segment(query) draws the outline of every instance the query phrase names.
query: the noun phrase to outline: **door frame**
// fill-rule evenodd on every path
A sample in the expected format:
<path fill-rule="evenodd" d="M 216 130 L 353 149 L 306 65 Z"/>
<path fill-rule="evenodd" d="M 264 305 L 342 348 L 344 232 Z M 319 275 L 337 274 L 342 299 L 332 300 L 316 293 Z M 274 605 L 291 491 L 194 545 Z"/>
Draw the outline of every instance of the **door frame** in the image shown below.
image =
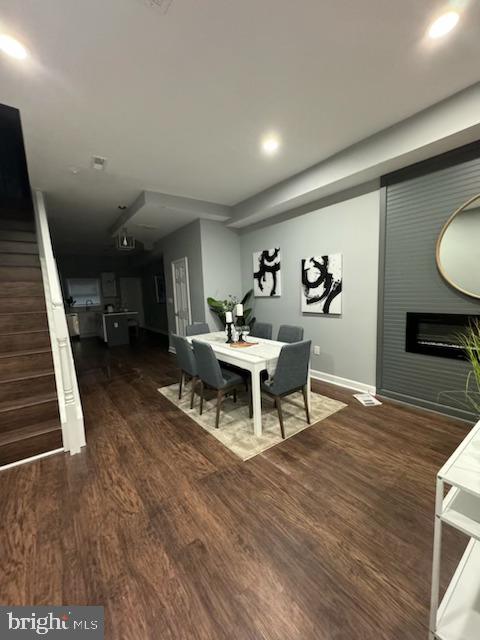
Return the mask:
<path fill-rule="evenodd" d="M 173 293 L 174 305 L 174 313 L 175 321 L 176 333 L 179 334 L 179 320 L 177 304 L 176 282 L 175 277 L 175 265 L 183 262 L 185 266 L 186 282 L 187 297 L 188 309 L 188 324 L 192 324 L 191 307 L 190 291 L 189 280 L 188 259 L 186 256 L 175 260 L 171 262 L 172 274 Z"/>

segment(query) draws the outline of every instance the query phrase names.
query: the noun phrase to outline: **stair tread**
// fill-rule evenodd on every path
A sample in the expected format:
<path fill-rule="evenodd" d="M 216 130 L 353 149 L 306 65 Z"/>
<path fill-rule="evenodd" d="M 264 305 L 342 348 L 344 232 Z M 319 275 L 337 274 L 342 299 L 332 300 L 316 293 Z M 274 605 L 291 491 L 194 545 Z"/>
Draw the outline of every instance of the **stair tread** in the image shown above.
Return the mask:
<path fill-rule="evenodd" d="M 48 329 L 22 329 L 22 331 L 6 331 L 4 332 L 0 331 L 0 335 L 5 336 L 17 336 L 21 335 L 25 333 L 48 333 Z"/>
<path fill-rule="evenodd" d="M 24 400 L 19 399 L 0 402 L 0 413 L 21 409 L 25 407 L 29 407 L 38 405 L 58 400 L 56 393 L 45 393 L 34 396 L 31 396 Z"/>
<path fill-rule="evenodd" d="M 20 311 L 17 310 L 5 313 L 0 312 L 0 316 L 21 315 L 25 315 L 40 314 L 44 315 L 46 314 L 46 310 L 31 311 Z"/>
<path fill-rule="evenodd" d="M 0 433 L 0 446 L 24 440 L 36 436 L 41 435 L 55 431 L 60 431 L 61 429 L 60 421 L 57 419 L 52 419 L 42 422 L 36 423 L 5 432 Z"/>
<path fill-rule="evenodd" d="M 44 291 L 40 290 L 38 294 L 32 295 L 34 294 L 27 294 L 23 296 L 17 292 L 13 297 L 18 298 L 24 298 L 22 297 L 29 298 L 36 297 L 40 298 L 44 298 Z M 0 298 L 4 298 L 4 297 L 8 298 L 12 297 L 10 293 L 5 294 L 3 297 L 0 290 Z M 23 281 L 16 281 L 15 284 L 24 284 Z"/>
<path fill-rule="evenodd" d="M 41 353 L 46 353 L 51 352 L 51 347 L 46 347 L 32 350 L 18 351 L 3 353 L 0 354 L 0 359 L 5 358 L 17 357 L 21 356 L 30 355 L 35 355 Z"/>
<path fill-rule="evenodd" d="M 42 371 L 28 374 L 7 379 L 0 379 L 0 385 L 5 384 L 24 381 L 32 379 L 35 379 L 54 375 L 54 371 L 52 367 L 52 369 Z"/>
<path fill-rule="evenodd" d="M 2 332 L 0 329 L 0 335 L 3 336 L 9 336 L 18 335 L 31 334 L 48 333 L 48 329 L 29 329 L 25 330 L 17 331 L 12 331 Z"/>

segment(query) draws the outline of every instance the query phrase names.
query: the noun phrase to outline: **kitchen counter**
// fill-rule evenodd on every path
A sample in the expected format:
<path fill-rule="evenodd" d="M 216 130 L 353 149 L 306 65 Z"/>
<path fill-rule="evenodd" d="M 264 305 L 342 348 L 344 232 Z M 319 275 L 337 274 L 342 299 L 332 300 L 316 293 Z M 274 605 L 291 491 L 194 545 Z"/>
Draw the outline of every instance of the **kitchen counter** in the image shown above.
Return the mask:
<path fill-rule="evenodd" d="M 122 311 L 120 312 L 105 312 L 101 315 L 107 316 L 111 316 L 128 315 L 138 315 L 138 312 L 136 311 Z"/>

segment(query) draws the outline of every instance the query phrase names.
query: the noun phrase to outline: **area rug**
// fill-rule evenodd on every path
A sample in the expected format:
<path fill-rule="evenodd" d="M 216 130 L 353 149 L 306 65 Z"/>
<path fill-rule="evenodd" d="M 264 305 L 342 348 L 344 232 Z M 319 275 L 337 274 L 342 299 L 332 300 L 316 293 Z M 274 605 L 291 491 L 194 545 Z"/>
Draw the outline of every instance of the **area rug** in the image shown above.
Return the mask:
<path fill-rule="evenodd" d="M 277 412 L 270 397 L 262 396 L 262 414 L 263 432 L 261 437 L 255 437 L 253 433 L 253 421 L 249 419 L 247 393 L 240 393 L 236 404 L 231 397 L 227 397 L 222 404 L 219 429 L 215 429 L 216 398 L 206 392 L 202 417 L 199 412 L 200 398 L 196 396 L 194 409 L 190 410 L 190 384 L 186 388 L 180 401 L 178 397 L 178 383 L 158 389 L 159 393 L 167 398 L 242 460 L 247 460 L 282 442 Z M 282 404 L 286 439 L 312 426 L 345 407 L 343 403 L 316 393 L 311 393 L 311 425 L 307 424 L 302 394 L 299 392 L 283 399 Z"/>

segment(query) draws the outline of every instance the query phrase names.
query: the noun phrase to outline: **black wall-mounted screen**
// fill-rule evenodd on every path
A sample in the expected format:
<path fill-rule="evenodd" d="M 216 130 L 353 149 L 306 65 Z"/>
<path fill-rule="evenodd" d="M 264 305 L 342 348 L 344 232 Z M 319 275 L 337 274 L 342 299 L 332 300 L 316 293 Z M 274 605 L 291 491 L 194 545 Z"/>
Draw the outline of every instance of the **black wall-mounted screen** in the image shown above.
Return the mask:
<path fill-rule="evenodd" d="M 473 322 L 480 321 L 480 315 L 429 313 L 419 313 L 407 312 L 405 348 L 407 352 L 457 359 L 466 359 L 465 353 L 461 345 L 460 336 Z"/>

